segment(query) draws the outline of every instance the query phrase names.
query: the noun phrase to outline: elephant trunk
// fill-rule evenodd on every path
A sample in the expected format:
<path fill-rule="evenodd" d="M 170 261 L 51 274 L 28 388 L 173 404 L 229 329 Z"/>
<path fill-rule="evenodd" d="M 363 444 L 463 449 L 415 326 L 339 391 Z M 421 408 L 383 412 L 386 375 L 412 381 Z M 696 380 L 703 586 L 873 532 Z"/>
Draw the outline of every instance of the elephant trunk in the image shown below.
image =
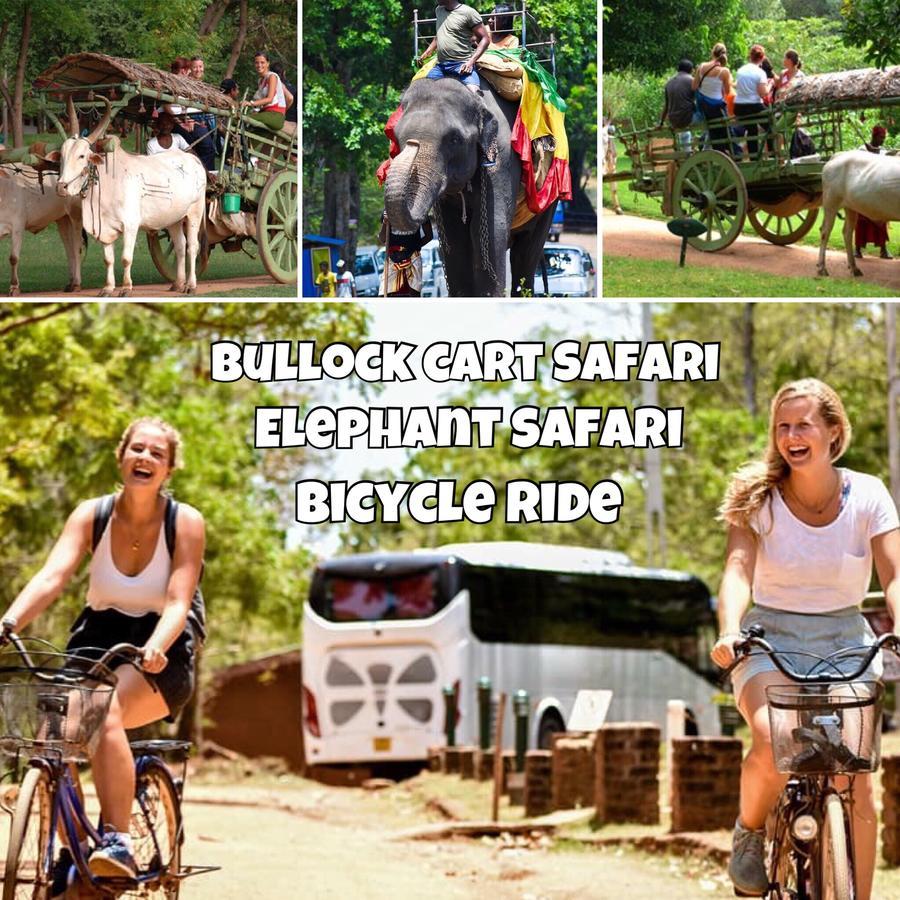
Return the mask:
<path fill-rule="evenodd" d="M 397 233 L 411 233 L 417 231 L 427 218 L 429 211 L 444 189 L 447 177 L 438 169 L 433 151 L 421 148 L 417 140 L 409 140 L 400 154 L 392 160 L 385 186 L 385 206 L 391 230 Z"/>

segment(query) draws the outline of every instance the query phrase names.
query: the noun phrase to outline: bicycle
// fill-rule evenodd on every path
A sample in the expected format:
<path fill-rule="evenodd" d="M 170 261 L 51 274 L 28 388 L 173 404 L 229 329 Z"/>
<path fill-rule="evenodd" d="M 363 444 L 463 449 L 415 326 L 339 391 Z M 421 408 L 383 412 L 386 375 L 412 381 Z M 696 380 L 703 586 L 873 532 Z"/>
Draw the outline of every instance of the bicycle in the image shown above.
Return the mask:
<path fill-rule="evenodd" d="M 797 672 L 780 657 L 802 655 L 796 652 L 779 654 L 764 638 L 764 629 L 754 625 L 735 647 L 736 659 L 722 674 L 723 681 L 757 646 L 793 684 L 766 687 L 773 753 L 777 771 L 790 776 L 778 799 L 769 833 L 771 838 L 769 862 L 769 887 L 763 896 L 772 900 L 855 900 L 856 878 L 852 830 L 853 784 L 857 774 L 876 772 L 880 759 L 881 708 L 884 688 L 880 682 L 859 680 L 876 656 L 885 646 L 897 653 L 900 641 L 894 634 L 883 635 L 870 647 L 844 649 L 824 658 L 804 652 L 818 662 L 806 676 Z M 843 675 L 836 664 L 851 655 L 862 657 L 856 670 Z M 835 777 L 847 778 L 847 787 L 837 787 Z M 743 893 L 734 888 L 735 896 L 756 896 Z"/>
<path fill-rule="evenodd" d="M 27 643 L 49 648 L 29 651 L 22 639 L 4 626 L 3 638 L 13 646 L 18 663 L 0 665 L 0 753 L 14 759 L 13 774 L 25 769 L 14 808 L 3 806 L 12 815 L 3 879 L 2 900 L 47 900 L 50 896 L 55 866 L 59 864 L 55 848 L 59 835 L 70 857 L 65 897 L 133 897 L 177 900 L 183 878 L 212 871 L 219 867 L 181 865 L 181 851 L 184 840 L 181 806 L 190 742 L 174 740 L 136 741 L 129 743 L 135 756 L 136 789 L 130 828 L 137 871 L 136 878 L 94 876 L 87 865 L 91 851 L 101 844 L 103 824 L 92 825 L 85 808 L 78 767 L 88 759 L 99 738 L 99 730 L 109 708 L 117 678 L 109 666 L 115 658 L 136 666 L 142 652 L 135 646 L 121 643 L 104 652 L 100 661 L 60 651 L 48 642 L 32 639 Z M 164 758 L 167 754 L 182 766 L 180 776 L 175 776 Z"/>

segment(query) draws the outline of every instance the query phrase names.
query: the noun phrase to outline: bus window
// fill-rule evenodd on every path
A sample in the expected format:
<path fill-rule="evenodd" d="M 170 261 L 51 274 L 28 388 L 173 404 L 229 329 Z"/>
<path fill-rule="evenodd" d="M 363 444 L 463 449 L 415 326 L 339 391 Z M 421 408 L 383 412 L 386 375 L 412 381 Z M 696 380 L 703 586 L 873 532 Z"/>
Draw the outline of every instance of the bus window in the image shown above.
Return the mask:
<path fill-rule="evenodd" d="M 438 596 L 436 572 L 428 572 L 393 578 L 359 578 L 332 576 L 324 580 L 324 608 L 321 613 L 329 620 L 339 622 L 387 620 L 392 619 L 421 619 L 433 616 L 440 607 Z"/>

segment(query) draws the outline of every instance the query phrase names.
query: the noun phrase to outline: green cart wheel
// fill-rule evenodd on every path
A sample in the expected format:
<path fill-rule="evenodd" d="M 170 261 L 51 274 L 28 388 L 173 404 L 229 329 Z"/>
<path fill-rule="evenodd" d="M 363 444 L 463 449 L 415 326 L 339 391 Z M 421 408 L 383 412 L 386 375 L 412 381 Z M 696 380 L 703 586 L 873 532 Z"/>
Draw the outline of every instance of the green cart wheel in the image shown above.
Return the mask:
<path fill-rule="evenodd" d="M 774 244 L 782 246 L 791 244 L 800 240 L 814 227 L 818 214 L 818 207 L 810 209 L 802 210 L 790 216 L 777 216 L 762 209 L 752 208 L 748 213 L 749 220 L 753 228 L 759 236 Z"/>
<path fill-rule="evenodd" d="M 691 246 L 704 252 L 715 252 L 728 247 L 742 231 L 748 208 L 746 185 L 742 174 L 733 160 L 726 154 L 713 150 L 705 150 L 690 157 L 682 163 L 675 176 L 672 189 L 672 203 L 675 216 L 690 216 L 705 224 L 707 229 L 703 235 L 687 239 Z"/>
<path fill-rule="evenodd" d="M 263 265 L 270 276 L 280 283 L 296 282 L 298 273 L 297 226 L 298 196 L 298 177 L 296 171 L 284 170 L 273 175 L 267 182 L 260 197 L 257 214 L 257 240 Z"/>
<path fill-rule="evenodd" d="M 176 277 L 176 260 L 174 246 L 166 229 L 155 232 L 147 232 L 148 245 L 151 257 L 159 273 L 168 281 L 174 282 Z M 196 273 L 198 278 L 204 273 L 208 265 L 209 257 L 209 250 L 205 254 L 201 249 L 198 253 L 196 264 Z M 187 276 L 187 263 L 186 265 L 186 278 Z"/>

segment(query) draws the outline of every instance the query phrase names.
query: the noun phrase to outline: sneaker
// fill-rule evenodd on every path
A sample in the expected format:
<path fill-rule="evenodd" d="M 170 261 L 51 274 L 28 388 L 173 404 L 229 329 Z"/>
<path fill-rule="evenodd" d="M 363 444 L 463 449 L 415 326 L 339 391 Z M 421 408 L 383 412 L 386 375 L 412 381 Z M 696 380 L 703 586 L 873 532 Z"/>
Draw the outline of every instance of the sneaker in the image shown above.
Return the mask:
<path fill-rule="evenodd" d="M 886 247 L 882 247 L 880 254 L 880 258 L 885 259 L 893 259 L 893 257 L 890 253 Z"/>
<path fill-rule="evenodd" d="M 863 258 L 863 254 L 861 249 L 857 247 L 854 254 L 855 258 L 859 259 Z"/>
<path fill-rule="evenodd" d="M 753 830 L 745 828 L 738 819 L 735 824 L 733 836 L 733 849 L 728 871 L 736 892 L 740 896 L 764 896 L 768 889 L 769 884 L 764 859 L 765 829 Z"/>
<path fill-rule="evenodd" d="M 120 877 L 136 879 L 137 867 L 134 859 L 122 836 L 116 831 L 107 831 L 104 835 L 102 845 L 91 856 L 88 862 L 88 866 L 92 874 L 98 877 Z"/>
<path fill-rule="evenodd" d="M 51 869 L 51 885 L 50 896 L 51 900 L 57 900 L 64 897 L 70 884 L 70 873 L 73 881 L 75 872 L 71 852 L 67 847 L 63 847 Z"/>

